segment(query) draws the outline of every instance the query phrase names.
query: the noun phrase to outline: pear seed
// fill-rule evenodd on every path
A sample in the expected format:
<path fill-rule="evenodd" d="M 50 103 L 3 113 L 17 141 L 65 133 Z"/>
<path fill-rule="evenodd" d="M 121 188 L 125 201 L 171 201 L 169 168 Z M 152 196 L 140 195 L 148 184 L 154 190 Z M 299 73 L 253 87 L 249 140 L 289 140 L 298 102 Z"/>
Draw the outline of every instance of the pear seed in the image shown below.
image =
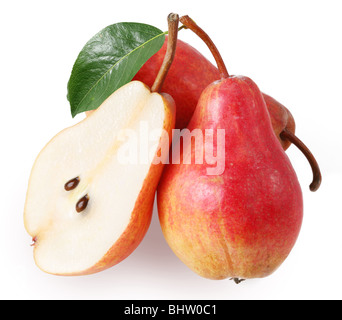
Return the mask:
<path fill-rule="evenodd" d="M 64 187 L 66 191 L 70 191 L 76 188 L 78 185 L 80 181 L 79 177 L 77 177 L 75 178 L 70 180 L 66 183 L 65 183 Z"/>
<path fill-rule="evenodd" d="M 83 197 L 77 202 L 76 207 L 76 211 L 79 213 L 85 210 L 87 206 L 89 200 L 89 196 L 87 195 L 86 195 Z"/>

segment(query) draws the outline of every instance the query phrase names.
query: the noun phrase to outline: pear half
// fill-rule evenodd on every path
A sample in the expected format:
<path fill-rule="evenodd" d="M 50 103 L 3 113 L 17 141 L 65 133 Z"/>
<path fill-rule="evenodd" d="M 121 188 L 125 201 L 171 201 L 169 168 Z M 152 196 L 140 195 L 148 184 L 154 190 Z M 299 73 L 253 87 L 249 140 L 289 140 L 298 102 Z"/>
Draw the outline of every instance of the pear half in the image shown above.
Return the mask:
<path fill-rule="evenodd" d="M 170 138 L 175 121 L 175 107 L 173 99 L 168 94 L 151 93 L 151 89 L 139 81 L 133 81 L 116 91 L 91 115 L 77 124 L 60 132 L 48 143 L 38 156 L 31 171 L 24 210 L 24 221 L 27 232 L 31 235 L 34 241 L 34 256 L 37 266 L 45 272 L 58 275 L 82 275 L 101 271 L 118 263 L 127 257 L 136 248 L 143 238 L 150 224 L 156 188 L 165 162 L 160 151 L 168 149 L 169 140 L 161 138 L 166 132 Z M 122 158 L 130 150 L 137 150 L 135 162 L 131 157 L 125 162 Z M 142 132 L 154 133 L 154 140 L 144 138 Z M 147 154 L 146 146 L 151 157 L 141 157 L 142 153 Z M 69 187 L 64 186 L 69 182 Z"/>

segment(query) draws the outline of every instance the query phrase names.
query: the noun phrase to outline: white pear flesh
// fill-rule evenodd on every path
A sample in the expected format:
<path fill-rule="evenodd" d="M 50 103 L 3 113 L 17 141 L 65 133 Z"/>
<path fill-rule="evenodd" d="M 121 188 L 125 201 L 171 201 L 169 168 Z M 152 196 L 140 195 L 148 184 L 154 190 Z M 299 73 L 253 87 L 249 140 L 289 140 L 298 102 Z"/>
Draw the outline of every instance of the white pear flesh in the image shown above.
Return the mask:
<path fill-rule="evenodd" d="M 53 138 L 38 155 L 31 172 L 24 211 L 24 219 L 26 230 L 35 239 L 34 256 L 37 266 L 47 273 L 63 275 L 84 274 L 101 271 L 106 263 L 113 264 L 104 258 L 127 229 L 136 211 L 136 203 L 139 196 L 144 198 L 143 214 L 151 215 L 158 178 L 148 181 L 152 165 L 151 160 L 132 163 L 122 163 L 119 158 L 120 149 L 136 143 L 134 137 L 139 136 L 141 123 L 147 125 L 149 131 L 165 129 L 165 123 L 170 123 L 169 102 L 159 93 L 151 93 L 150 89 L 141 82 L 133 81 L 116 91 L 93 113 L 79 123 L 62 131 Z M 76 212 L 76 203 L 86 195 L 90 198 L 88 204 L 82 212 Z M 65 183 L 78 176 L 80 181 L 75 189 L 68 191 L 64 189 Z M 125 142 L 120 136 L 126 128 L 137 134 L 127 136 Z M 157 153 L 158 141 L 149 143 L 152 152 Z M 146 194 L 142 195 L 143 185 L 151 183 L 146 189 L 152 189 Z M 145 224 L 149 224 L 151 218 L 147 216 Z M 131 252 L 121 253 L 119 255 L 128 256 Z M 140 230 L 137 234 L 146 232 L 146 230 Z M 139 229 L 140 225 L 132 227 Z M 110 253 L 115 256 L 115 252 Z"/>

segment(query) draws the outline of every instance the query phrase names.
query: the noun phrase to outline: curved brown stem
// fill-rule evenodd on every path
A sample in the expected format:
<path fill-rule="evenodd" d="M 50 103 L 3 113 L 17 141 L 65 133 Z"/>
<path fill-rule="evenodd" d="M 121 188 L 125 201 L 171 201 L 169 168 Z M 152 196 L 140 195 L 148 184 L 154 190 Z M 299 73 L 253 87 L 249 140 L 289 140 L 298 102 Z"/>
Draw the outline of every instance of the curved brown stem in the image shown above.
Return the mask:
<path fill-rule="evenodd" d="M 229 77 L 229 74 L 222 58 L 217 48 L 206 32 L 199 27 L 190 17 L 186 15 L 181 17 L 180 20 L 181 23 L 191 30 L 196 34 L 205 42 L 212 54 L 216 62 L 216 63 L 221 75 L 221 78 L 224 79 Z"/>
<path fill-rule="evenodd" d="M 322 178 L 319 166 L 316 160 L 313 155 L 304 143 L 296 136 L 290 131 L 285 128 L 280 134 L 281 139 L 286 140 L 288 140 L 299 148 L 305 156 L 309 162 L 311 166 L 313 174 L 313 180 L 311 184 L 310 185 L 310 190 L 314 192 L 315 191 L 317 191 L 321 184 Z"/>
<path fill-rule="evenodd" d="M 176 51 L 178 32 L 179 17 L 178 14 L 171 13 L 168 17 L 168 37 L 167 50 L 162 64 L 157 76 L 151 89 L 152 92 L 160 92 L 168 72 L 172 64 Z"/>

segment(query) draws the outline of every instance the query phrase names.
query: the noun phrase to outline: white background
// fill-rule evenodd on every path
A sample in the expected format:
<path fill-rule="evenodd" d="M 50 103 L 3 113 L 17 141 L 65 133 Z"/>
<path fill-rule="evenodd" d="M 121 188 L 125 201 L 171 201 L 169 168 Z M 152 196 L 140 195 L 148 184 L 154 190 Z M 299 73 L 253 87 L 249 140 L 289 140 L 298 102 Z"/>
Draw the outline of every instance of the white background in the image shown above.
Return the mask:
<path fill-rule="evenodd" d="M 341 168 L 342 70 L 342 25 L 340 1 L 327 0 L 321 1 L 277 1 L 271 0 L 251 1 L 140 1 L 35 1 L 1 1 L 0 33 L 1 37 L 0 63 L 1 99 L 0 134 L 1 143 L 0 190 L 0 299 L 342 299 L 342 286 L 342 172 Z M 48 140 L 62 129 L 81 120 L 82 114 L 72 120 L 66 95 L 66 88 L 73 63 L 84 44 L 97 32 L 108 25 L 125 21 L 148 23 L 167 30 L 166 17 L 171 12 L 189 15 L 209 33 L 219 49 L 231 74 L 251 76 L 263 92 L 270 94 L 291 110 L 297 122 L 297 134 L 311 149 L 320 164 L 323 176 L 323 186 L 314 194 L 308 188 L 311 178 L 311 170 L 305 159 L 294 146 L 287 152 L 296 170 L 303 190 L 305 209 L 303 227 L 295 247 L 286 262 L 269 278 L 249 280 L 238 285 L 228 280 L 214 281 L 201 278 L 181 263 L 168 247 L 163 238 L 155 210 L 151 227 L 142 243 L 134 253 L 117 266 L 98 274 L 80 277 L 57 277 L 43 273 L 35 266 L 32 255 L 31 238 L 26 234 L 23 224 L 23 209 L 28 178 L 35 157 Z M 190 31 L 183 30 L 178 37 L 190 43 L 213 61 L 205 45 Z"/>

